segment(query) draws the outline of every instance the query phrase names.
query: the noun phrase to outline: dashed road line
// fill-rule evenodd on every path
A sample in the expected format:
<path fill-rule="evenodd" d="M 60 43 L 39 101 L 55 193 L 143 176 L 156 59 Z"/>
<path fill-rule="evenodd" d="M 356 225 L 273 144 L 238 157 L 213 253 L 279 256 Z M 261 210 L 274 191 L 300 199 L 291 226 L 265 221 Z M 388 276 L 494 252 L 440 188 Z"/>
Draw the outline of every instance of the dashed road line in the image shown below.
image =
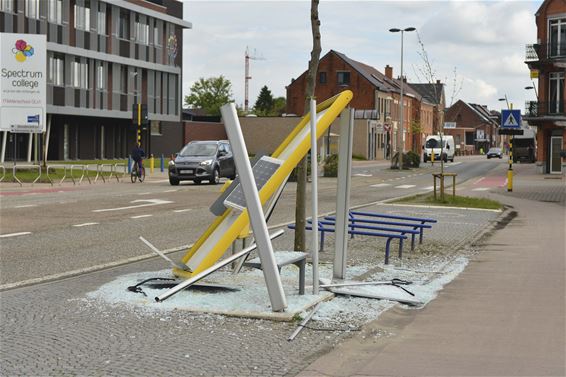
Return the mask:
<path fill-rule="evenodd" d="M 193 210 L 191 209 L 181 209 L 179 210 L 173 210 L 173 212 L 178 213 L 187 212 Z"/>
<path fill-rule="evenodd" d="M 478 187 L 480 188 L 475 188 L 471 190 L 473 191 L 487 191 L 491 188 L 487 187 Z"/>
<path fill-rule="evenodd" d="M 166 190 L 162 192 L 164 193 L 169 193 L 178 191 L 178 189 L 170 189 L 172 190 Z"/>
<path fill-rule="evenodd" d="M 26 205 L 22 205 L 16 206 L 13 208 L 25 208 L 36 207 L 38 206 L 33 204 L 30 204 Z"/>
<path fill-rule="evenodd" d="M 129 217 L 132 219 L 136 219 L 148 217 L 154 216 L 151 214 L 147 214 L 145 215 L 141 215 Z"/>
<path fill-rule="evenodd" d="M 75 224 L 71 226 L 76 227 L 81 227 L 94 225 L 98 225 L 100 223 L 96 222 L 87 222 L 89 223 Z"/>
<path fill-rule="evenodd" d="M 370 186 L 370 187 L 374 187 L 377 188 L 391 186 L 391 184 L 385 183 L 378 183 L 380 184 L 375 184 Z"/>
<path fill-rule="evenodd" d="M 15 233 L 5 234 L 0 235 L 0 238 L 5 238 L 18 236 L 31 234 L 31 232 L 19 232 Z"/>
<path fill-rule="evenodd" d="M 416 187 L 416 185 L 411 185 L 405 184 L 407 185 L 403 185 L 395 186 L 395 188 L 406 189 Z"/>
<path fill-rule="evenodd" d="M 353 174 L 353 176 L 360 177 L 370 177 L 374 176 L 372 174 L 356 173 L 357 174 Z"/>
<path fill-rule="evenodd" d="M 428 190 L 426 191 L 430 190 L 433 190 L 434 188 L 434 186 L 429 186 L 421 188 L 423 190 Z"/>

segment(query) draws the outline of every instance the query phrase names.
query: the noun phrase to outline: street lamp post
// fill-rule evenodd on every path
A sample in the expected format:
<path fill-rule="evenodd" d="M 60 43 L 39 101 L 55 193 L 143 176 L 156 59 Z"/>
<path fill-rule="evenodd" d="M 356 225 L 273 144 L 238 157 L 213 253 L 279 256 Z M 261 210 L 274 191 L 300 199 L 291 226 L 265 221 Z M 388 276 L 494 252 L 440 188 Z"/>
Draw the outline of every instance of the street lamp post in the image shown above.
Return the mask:
<path fill-rule="evenodd" d="M 404 87 L 403 68 L 403 42 L 404 32 L 411 32 L 417 29 L 413 27 L 408 27 L 403 29 L 395 28 L 388 29 L 393 33 L 401 32 L 401 62 L 400 69 L 401 73 L 400 94 L 400 124 L 399 133 L 397 137 L 398 141 L 398 147 L 397 145 L 399 159 L 398 157 L 399 169 L 401 170 L 403 167 L 404 138 L 404 108 L 403 91 Z M 399 150 L 399 143 L 402 146 Z"/>

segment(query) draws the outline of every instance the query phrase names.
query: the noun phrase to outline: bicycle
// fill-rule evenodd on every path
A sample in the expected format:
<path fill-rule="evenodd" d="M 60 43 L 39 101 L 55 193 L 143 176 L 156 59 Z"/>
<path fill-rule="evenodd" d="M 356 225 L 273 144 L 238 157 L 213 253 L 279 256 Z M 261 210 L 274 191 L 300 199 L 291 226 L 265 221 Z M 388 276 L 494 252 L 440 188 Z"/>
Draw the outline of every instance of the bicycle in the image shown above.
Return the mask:
<path fill-rule="evenodd" d="M 135 183 L 138 179 L 140 183 L 144 181 L 145 179 L 145 167 L 143 167 L 143 162 L 142 165 L 141 171 L 140 173 L 138 163 L 134 162 L 131 172 L 131 183 Z"/>

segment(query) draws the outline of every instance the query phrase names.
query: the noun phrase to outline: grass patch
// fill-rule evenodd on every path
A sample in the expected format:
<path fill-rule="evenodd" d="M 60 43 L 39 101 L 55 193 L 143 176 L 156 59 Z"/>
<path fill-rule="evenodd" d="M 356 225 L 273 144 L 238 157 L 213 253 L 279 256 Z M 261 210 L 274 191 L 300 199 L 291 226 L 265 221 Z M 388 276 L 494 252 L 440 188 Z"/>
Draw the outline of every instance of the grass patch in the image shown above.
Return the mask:
<path fill-rule="evenodd" d="M 433 194 L 423 194 L 400 199 L 392 202 L 392 203 L 413 204 L 418 204 L 436 206 L 446 206 L 485 209 L 502 209 L 502 204 L 496 201 L 490 199 L 462 196 L 458 196 L 452 197 L 452 195 L 445 193 L 444 200 L 441 200 L 438 194 L 435 200 Z"/>
<path fill-rule="evenodd" d="M 65 176 L 65 169 L 60 167 L 49 169 L 49 176 L 54 183 L 58 183 L 65 177 L 65 182 L 72 182 L 73 177 L 77 182 L 83 174 L 82 169 L 74 167 L 71 179 L 71 165 L 88 165 L 83 181 L 87 181 L 87 177 L 93 179 L 97 176 L 96 167 L 99 164 L 111 165 L 118 164 L 123 164 L 127 166 L 129 160 L 125 159 L 113 159 L 111 160 L 78 160 L 56 161 L 48 161 L 48 165 L 68 165 L 67 171 Z M 17 169 L 16 176 L 23 183 L 32 183 L 37 177 L 38 173 L 37 169 Z M 5 176 L 2 182 L 15 182 L 13 175 L 13 170 L 6 167 Z M 42 166 L 40 179 L 35 183 L 50 183 L 46 173 L 46 169 Z M 160 158 L 155 158 L 154 163 L 154 172 L 160 172 Z M 144 165 L 147 174 L 150 174 L 150 159 L 144 159 Z M 110 166 L 104 166 L 103 177 L 108 178 L 110 174 Z M 164 158 L 164 171 L 167 171 L 170 158 Z M 117 171 L 119 176 L 122 177 L 123 167 L 118 167 Z M 28 164 L 24 162 L 18 162 L 21 164 Z M 103 180 L 100 176 L 98 180 Z"/>

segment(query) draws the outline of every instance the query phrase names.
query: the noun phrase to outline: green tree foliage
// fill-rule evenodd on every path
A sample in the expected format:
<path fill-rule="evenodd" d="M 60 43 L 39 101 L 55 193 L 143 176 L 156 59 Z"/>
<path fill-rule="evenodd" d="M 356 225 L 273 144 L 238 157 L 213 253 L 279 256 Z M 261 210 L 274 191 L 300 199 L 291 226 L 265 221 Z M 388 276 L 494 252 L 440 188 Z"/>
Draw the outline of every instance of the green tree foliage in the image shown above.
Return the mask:
<path fill-rule="evenodd" d="M 198 81 L 194 83 L 190 90 L 190 94 L 185 97 L 185 104 L 190 107 L 203 109 L 208 115 L 220 115 L 220 107 L 229 102 L 233 102 L 231 84 L 230 80 L 226 79 L 222 74 L 218 77 L 213 77 L 206 79 L 201 77 Z"/>
<path fill-rule="evenodd" d="M 286 110 L 286 101 L 285 97 L 278 97 L 274 99 L 274 104 L 272 112 L 274 116 L 281 116 Z"/>
<path fill-rule="evenodd" d="M 256 101 L 254 106 L 254 110 L 257 115 L 265 116 L 270 114 L 274 106 L 274 100 L 273 96 L 271 92 L 267 86 L 263 86 L 260 91 L 259 95 Z"/>

